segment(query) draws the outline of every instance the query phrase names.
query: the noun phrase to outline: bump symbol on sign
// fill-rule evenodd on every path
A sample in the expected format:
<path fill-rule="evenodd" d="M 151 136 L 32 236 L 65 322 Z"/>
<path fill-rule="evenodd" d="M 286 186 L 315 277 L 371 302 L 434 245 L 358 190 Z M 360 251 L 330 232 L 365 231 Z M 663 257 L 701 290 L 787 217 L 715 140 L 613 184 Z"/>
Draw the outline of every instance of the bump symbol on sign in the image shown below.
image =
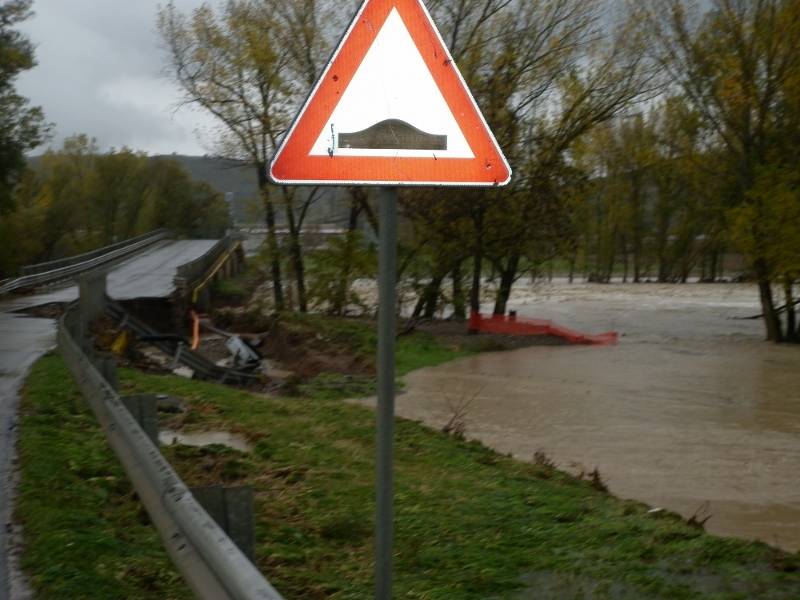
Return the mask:
<path fill-rule="evenodd" d="M 364 130 L 352 133 L 341 133 L 338 137 L 340 148 L 387 150 L 447 150 L 447 135 L 436 135 L 425 132 L 400 119 L 387 119 Z"/>

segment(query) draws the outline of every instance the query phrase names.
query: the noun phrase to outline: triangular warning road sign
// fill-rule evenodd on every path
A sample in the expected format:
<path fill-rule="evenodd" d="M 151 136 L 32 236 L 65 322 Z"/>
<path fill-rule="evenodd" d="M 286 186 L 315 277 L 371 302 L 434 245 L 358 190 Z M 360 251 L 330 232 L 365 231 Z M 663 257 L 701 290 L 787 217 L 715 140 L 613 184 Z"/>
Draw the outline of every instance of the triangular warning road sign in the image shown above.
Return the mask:
<path fill-rule="evenodd" d="M 361 8 L 275 155 L 270 168 L 270 178 L 277 184 L 501 186 L 510 182 L 511 169 L 466 85 L 422 0 L 366 0 Z"/>

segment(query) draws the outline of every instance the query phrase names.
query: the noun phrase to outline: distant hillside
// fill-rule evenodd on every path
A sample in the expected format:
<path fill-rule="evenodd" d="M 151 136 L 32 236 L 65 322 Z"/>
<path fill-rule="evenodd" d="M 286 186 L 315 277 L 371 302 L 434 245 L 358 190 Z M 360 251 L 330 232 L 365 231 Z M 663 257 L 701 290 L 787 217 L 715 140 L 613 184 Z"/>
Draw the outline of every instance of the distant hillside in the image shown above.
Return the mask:
<path fill-rule="evenodd" d="M 192 179 L 206 183 L 221 193 L 226 194 L 226 198 L 231 205 L 232 217 L 236 223 L 263 222 L 263 213 L 259 199 L 257 178 L 255 170 L 249 166 L 243 166 L 237 162 L 205 156 L 189 156 L 174 154 L 152 158 L 165 158 L 177 160 L 189 173 Z"/>
<path fill-rule="evenodd" d="M 263 211 L 259 197 L 257 175 L 253 167 L 220 158 L 176 155 L 164 156 L 179 161 L 195 180 L 205 182 L 222 193 L 226 194 L 232 204 L 232 215 L 235 223 L 264 223 Z M 310 225 L 315 224 L 333 224 L 342 222 L 346 217 L 346 208 L 348 201 L 345 190 L 338 188 L 326 188 L 318 191 L 320 198 L 309 211 L 306 223 Z M 282 210 L 278 210 L 278 221 L 281 225 L 286 220 Z M 306 188 L 299 193 L 308 193 Z"/>
<path fill-rule="evenodd" d="M 260 224 L 264 222 L 263 210 L 259 196 L 256 172 L 252 166 L 243 166 L 238 162 L 206 156 L 190 156 L 175 154 L 151 157 L 177 160 L 187 171 L 194 180 L 204 182 L 226 196 L 231 208 L 231 214 L 234 221 L 239 224 Z M 346 199 L 344 190 L 333 188 L 327 188 L 319 192 L 323 195 L 312 207 L 307 218 L 307 224 L 340 223 L 346 216 Z M 36 169 L 39 163 L 38 157 L 29 157 L 32 168 Z M 281 225 L 285 220 L 283 210 L 278 210 L 278 221 Z"/>

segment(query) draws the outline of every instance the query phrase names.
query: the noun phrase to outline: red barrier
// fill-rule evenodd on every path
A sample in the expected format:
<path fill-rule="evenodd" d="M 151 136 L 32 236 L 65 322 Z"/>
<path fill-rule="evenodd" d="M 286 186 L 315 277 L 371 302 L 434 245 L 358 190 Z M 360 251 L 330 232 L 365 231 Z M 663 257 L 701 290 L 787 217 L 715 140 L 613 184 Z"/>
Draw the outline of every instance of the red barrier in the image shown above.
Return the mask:
<path fill-rule="evenodd" d="M 584 334 L 555 324 L 548 320 L 530 319 L 520 319 L 514 314 L 507 317 L 503 315 L 493 315 L 487 319 L 479 313 L 475 312 L 470 315 L 469 327 L 470 331 L 507 335 L 529 336 L 550 335 L 566 340 L 569 344 L 596 345 L 617 345 L 619 336 L 617 332 L 609 332 L 597 335 Z"/>

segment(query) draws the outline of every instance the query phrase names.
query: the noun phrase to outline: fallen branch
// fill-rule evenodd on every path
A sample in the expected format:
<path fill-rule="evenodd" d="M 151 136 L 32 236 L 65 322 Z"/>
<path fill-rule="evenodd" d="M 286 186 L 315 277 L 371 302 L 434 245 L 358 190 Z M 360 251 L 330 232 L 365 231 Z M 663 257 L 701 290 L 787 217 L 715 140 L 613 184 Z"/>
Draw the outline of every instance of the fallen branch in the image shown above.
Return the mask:
<path fill-rule="evenodd" d="M 423 317 L 419 317 L 417 318 L 412 318 L 408 320 L 402 330 L 398 333 L 396 337 L 399 338 L 404 336 L 409 335 L 415 331 L 419 326 L 426 322 L 432 321 L 432 319 Z"/>
<path fill-rule="evenodd" d="M 786 304 L 776 309 L 776 313 L 780 314 L 787 311 L 790 306 L 793 307 L 800 306 L 800 299 L 790 304 Z M 756 320 L 764 318 L 764 313 L 758 315 L 747 317 L 734 317 L 734 319 L 739 320 Z"/>

